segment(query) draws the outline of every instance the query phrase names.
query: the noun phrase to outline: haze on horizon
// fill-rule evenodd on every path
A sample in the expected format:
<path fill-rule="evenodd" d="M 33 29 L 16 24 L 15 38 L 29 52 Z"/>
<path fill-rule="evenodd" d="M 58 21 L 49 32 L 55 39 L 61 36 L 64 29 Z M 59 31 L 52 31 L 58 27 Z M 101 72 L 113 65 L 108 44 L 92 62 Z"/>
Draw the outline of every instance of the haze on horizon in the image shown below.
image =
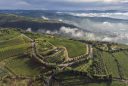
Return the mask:
<path fill-rule="evenodd" d="M 33 10 L 128 10 L 127 5 L 128 7 L 128 0 L 62 0 L 64 1 L 60 0 L 0 0 L 0 9 L 18 9 Z"/>

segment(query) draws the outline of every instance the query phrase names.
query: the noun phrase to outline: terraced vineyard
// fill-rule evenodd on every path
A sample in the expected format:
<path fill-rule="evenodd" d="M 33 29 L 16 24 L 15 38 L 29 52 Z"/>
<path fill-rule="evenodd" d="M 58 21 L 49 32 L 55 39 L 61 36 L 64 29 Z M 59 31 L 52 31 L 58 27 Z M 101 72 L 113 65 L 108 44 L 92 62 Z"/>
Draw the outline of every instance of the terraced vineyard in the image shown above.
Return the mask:
<path fill-rule="evenodd" d="M 22 57 L 20 56 L 18 57 L 11 57 L 11 59 L 7 59 L 9 60 L 5 61 L 6 63 L 5 67 L 9 70 L 11 70 L 9 71 L 15 74 L 15 75 L 26 76 L 34 76 L 38 75 L 41 71 L 39 70 L 40 66 L 35 62 L 28 57 L 26 56 Z"/>
<path fill-rule="evenodd" d="M 8 40 L 1 40 L 0 45 L 1 45 L 0 48 L 0 61 L 1 61 L 9 57 L 22 54 L 26 52 L 27 52 L 27 50 L 31 45 L 31 43 L 30 42 L 26 42 L 21 35 L 17 35 L 19 36 L 12 38 Z"/>
<path fill-rule="evenodd" d="M 5 40 L 10 40 L 8 39 L 15 37 L 16 35 L 17 37 L 19 33 L 17 31 L 10 29 L 11 30 L 6 30 L 2 29 L 1 31 L 0 29 L 0 41 Z"/>
<path fill-rule="evenodd" d="M 127 86 L 128 84 L 128 64 L 127 66 L 128 58 L 127 59 L 128 51 L 128 46 L 127 45 L 104 42 L 85 41 L 69 39 L 61 37 L 44 34 L 39 34 L 12 29 L 4 29 L 6 30 L 1 29 L 0 32 L 0 86 Z"/>

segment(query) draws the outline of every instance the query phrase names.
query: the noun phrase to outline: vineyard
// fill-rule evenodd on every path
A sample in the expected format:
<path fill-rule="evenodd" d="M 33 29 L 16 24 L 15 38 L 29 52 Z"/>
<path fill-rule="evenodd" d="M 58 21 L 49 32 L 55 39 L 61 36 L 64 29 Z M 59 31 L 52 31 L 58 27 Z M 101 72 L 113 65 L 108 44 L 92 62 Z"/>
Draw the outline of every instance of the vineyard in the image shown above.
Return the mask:
<path fill-rule="evenodd" d="M 11 29 L 10 30 L 6 30 L 2 29 L 1 31 L 0 29 L 0 41 L 8 40 L 15 37 L 19 35 L 19 32 L 16 31 Z"/>
<path fill-rule="evenodd" d="M 94 50 L 94 64 L 93 68 L 94 74 L 99 75 L 108 75 L 108 70 L 107 72 L 106 65 L 104 64 L 104 60 L 101 53 L 103 53 L 95 49 Z"/>
<path fill-rule="evenodd" d="M 6 65 L 5 65 L 7 69 L 8 69 L 13 73 L 17 75 L 24 76 L 35 76 L 39 74 L 40 72 L 39 68 L 41 67 L 37 64 L 37 63 L 33 61 L 27 56 L 22 57 L 20 56 L 21 57 L 16 57 L 12 58 L 7 61 L 6 60 Z"/>
<path fill-rule="evenodd" d="M 126 63 L 127 63 L 128 59 L 128 54 L 127 56 L 128 51 L 122 51 L 124 52 L 114 53 L 114 55 L 117 60 L 119 64 L 119 66 L 121 69 L 120 68 L 122 75 L 121 76 L 126 79 L 128 79 L 128 71 L 127 73 L 128 69 L 128 64 L 123 64 Z"/>
<path fill-rule="evenodd" d="M 37 45 L 36 48 L 38 49 L 36 49 L 38 54 L 39 54 L 43 57 L 41 58 L 45 60 L 44 61 L 51 63 L 56 63 L 63 62 L 63 61 L 65 57 L 63 56 L 64 52 L 64 49 L 57 47 L 56 47 L 52 44 L 47 41 L 41 39 L 37 39 L 36 41 Z"/>
<path fill-rule="evenodd" d="M 128 71 L 127 69 L 128 65 L 124 63 L 127 63 L 128 59 L 127 57 L 128 55 L 127 46 L 125 45 L 120 44 L 118 45 L 111 45 L 114 46 L 115 49 L 120 49 L 118 51 L 116 50 L 118 52 L 106 52 L 106 50 L 104 51 L 105 50 L 101 50 L 97 49 L 96 51 L 100 52 L 99 53 L 98 57 L 99 56 L 104 60 L 101 62 L 104 62 L 106 68 L 109 74 L 113 74 L 111 75 L 115 78 L 118 78 L 127 79 L 128 75 L 127 71 Z"/>
<path fill-rule="evenodd" d="M 83 72 L 88 72 L 90 67 L 92 64 L 92 60 L 89 61 L 89 62 L 85 64 L 85 63 L 77 65 L 74 69 L 75 70 Z"/>
<path fill-rule="evenodd" d="M 20 35 L 16 37 L 5 41 L 0 42 L 0 46 L 1 44 L 0 49 L 0 61 L 1 61 L 9 57 L 10 57 L 22 54 L 26 52 L 27 52 L 28 48 L 31 46 L 30 42 L 26 42 Z"/>
<path fill-rule="evenodd" d="M 83 41 L 61 37 L 49 35 L 47 34 L 37 34 L 35 33 L 22 31 L 14 29 L 7 29 L 3 30 L 4 29 L 0 30 L 0 81 L 0 86 L 33 86 L 127 86 L 128 84 L 128 63 L 127 65 L 128 60 L 127 55 L 128 57 L 128 52 L 127 45 L 110 43 L 105 42 Z"/>

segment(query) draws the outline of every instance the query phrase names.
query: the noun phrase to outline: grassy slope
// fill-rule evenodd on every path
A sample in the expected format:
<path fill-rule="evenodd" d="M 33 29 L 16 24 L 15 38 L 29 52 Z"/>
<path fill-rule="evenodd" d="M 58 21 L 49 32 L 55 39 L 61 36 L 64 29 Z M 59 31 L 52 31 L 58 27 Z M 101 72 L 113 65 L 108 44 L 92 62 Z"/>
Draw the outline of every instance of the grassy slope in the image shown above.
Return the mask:
<path fill-rule="evenodd" d="M 8 30 L 0 30 L 0 41 L 8 40 L 15 37 L 19 35 L 20 33 L 14 30 L 10 29 Z M 7 32 L 6 33 L 6 31 L 7 31 Z"/>
<path fill-rule="evenodd" d="M 47 37 L 43 38 L 48 41 L 54 45 L 57 46 L 62 46 L 66 47 L 66 48 L 68 52 L 70 58 L 71 56 L 71 58 L 74 57 L 79 56 L 86 53 L 86 48 L 85 44 L 83 44 L 79 42 L 71 40 L 70 40 L 63 38 L 61 38 L 57 37 L 59 38 L 54 37 L 56 38 L 49 37 L 45 38 Z"/>
<path fill-rule="evenodd" d="M 127 65 L 128 58 L 126 54 L 127 53 L 122 52 L 114 53 L 113 55 L 109 53 L 103 52 L 102 57 L 103 55 L 104 60 L 108 70 L 108 72 L 112 74 L 114 78 L 115 77 L 119 78 L 119 72 L 118 66 L 115 60 L 116 58 L 117 60 L 118 61 L 120 66 L 119 67 L 121 69 L 122 77 L 124 77 L 126 80 L 128 77 L 128 71 L 127 73 L 128 69 L 128 63 Z"/>
<path fill-rule="evenodd" d="M 104 63 L 107 68 L 108 72 L 114 76 L 112 77 L 119 77 L 119 73 L 118 69 L 117 64 L 115 61 L 115 59 L 117 59 L 120 65 L 122 73 L 123 73 L 123 77 L 126 78 L 128 77 L 128 72 L 127 74 L 128 69 L 127 60 L 128 62 L 127 54 L 128 56 L 128 51 L 118 52 L 113 54 L 97 50 L 96 51 L 96 52 L 94 51 L 100 59 L 101 58 L 102 58 Z M 16 57 L 8 59 L 7 58 L 6 64 L 5 66 L 14 73 L 18 75 L 28 76 L 32 76 L 39 75 L 40 73 L 39 67 L 41 67 L 30 58 L 26 56 L 20 56 L 22 57 L 17 56 Z M 56 46 L 63 46 L 67 48 L 70 57 L 80 56 L 79 55 L 86 53 L 86 46 L 83 44 L 79 42 L 70 40 L 64 38 L 58 37 L 53 37 L 45 36 L 41 38 L 44 40 L 46 40 Z M 63 82 L 61 83 L 65 86 L 126 86 L 125 84 L 121 82 L 113 81 L 113 82 L 108 84 L 104 83 L 88 83 L 90 84 L 85 83 L 86 78 L 81 76 L 74 76 L 76 75 L 70 76 L 70 75 L 68 76 L 63 74 L 63 75 L 59 77 L 64 78 Z M 26 43 L 22 37 L 20 38 L 13 38 L 12 40 L 8 41 L 3 39 L 6 42 L 4 43 L 0 43 L 1 44 L 0 47 L 4 49 L 3 50 L 5 49 L 5 53 L 7 53 L 3 55 L 9 55 L 6 50 L 14 48 L 18 48 L 19 45 L 19 47 L 25 43 Z M 81 64 L 74 68 L 74 69 L 79 71 L 86 72 L 90 64 L 92 64 L 92 60 L 89 62 Z M 17 37 L 19 37 L 16 32 L 15 33 L 17 34 L 7 34 L 9 35 L 4 38 L 6 38 L 10 39 L 9 36 L 14 37 L 14 35 L 17 35 Z M 13 52 L 20 52 L 14 49 L 15 51 Z M 4 35 L 2 36 L 4 37 Z M 0 38 L 2 39 L 2 37 Z M 46 44 L 42 44 L 44 45 Z M 45 47 L 47 46 L 43 46 Z M 48 45 L 47 47 L 49 47 Z M 100 65 L 102 66 L 104 65 Z M 99 67 L 101 68 L 103 67 Z M 2 52 L 2 49 L 1 50 Z"/>
<path fill-rule="evenodd" d="M 104 52 L 102 54 L 104 60 L 109 73 L 113 75 L 113 77 L 119 77 L 118 70 L 116 62 L 115 62 L 113 57 L 110 53 Z"/>
<path fill-rule="evenodd" d="M 18 57 L 10 59 L 6 62 L 6 67 L 11 70 L 11 71 L 17 75 L 30 76 L 34 76 L 39 74 L 40 73 L 39 69 L 39 65 L 32 60 L 28 57 L 24 56 L 20 56 L 22 57 Z"/>
<path fill-rule="evenodd" d="M 4 30 L 4 31 L 2 30 L 1 34 L 2 38 L 1 36 L 0 49 L 0 59 L 1 63 L 5 63 L 6 67 L 10 70 L 8 71 L 11 71 L 17 75 L 24 75 L 33 76 L 39 74 L 38 66 L 37 63 L 36 63 L 29 58 L 25 56 L 22 56 L 24 53 L 25 52 L 27 51 L 28 47 L 32 46 L 31 45 L 30 41 L 19 33 L 18 31 L 12 30 L 8 29 L 10 30 Z M 0 63 L 0 67 L 2 66 Z M 7 39 L 9 40 L 6 40 Z M 15 57 L 12 57 L 13 56 Z"/>
<path fill-rule="evenodd" d="M 27 43 L 26 40 L 24 40 L 22 36 L 19 34 L 20 35 L 15 36 L 17 37 L 11 38 L 8 40 L 0 40 L 3 42 L 0 42 L 0 46 L 1 44 L 0 49 L 0 61 L 1 61 L 7 58 L 15 55 L 19 55 L 22 54 L 27 51 L 27 50 L 30 46 L 31 45 L 28 41 Z M 15 35 L 15 33 L 12 34 L 12 33 L 9 35 Z"/>
<path fill-rule="evenodd" d="M 110 75 L 111 73 L 113 77 L 120 78 L 128 79 L 128 71 L 127 73 L 128 69 L 128 64 L 127 63 L 128 59 L 127 55 L 128 57 L 128 51 L 126 50 L 121 50 L 117 52 L 113 53 L 109 53 L 104 51 L 99 51 L 97 48 L 97 51 L 101 53 L 100 56 L 102 56 L 104 62 L 106 66 L 109 73 Z M 117 49 L 124 48 L 122 49 L 127 49 L 128 46 L 126 45 L 120 44 L 116 46 Z"/>
<path fill-rule="evenodd" d="M 128 52 L 126 51 L 122 52 L 116 53 L 114 55 L 118 61 L 120 65 L 121 69 L 122 74 L 123 72 L 123 77 L 126 79 L 128 79 L 128 63 L 127 65 L 128 57 Z"/>

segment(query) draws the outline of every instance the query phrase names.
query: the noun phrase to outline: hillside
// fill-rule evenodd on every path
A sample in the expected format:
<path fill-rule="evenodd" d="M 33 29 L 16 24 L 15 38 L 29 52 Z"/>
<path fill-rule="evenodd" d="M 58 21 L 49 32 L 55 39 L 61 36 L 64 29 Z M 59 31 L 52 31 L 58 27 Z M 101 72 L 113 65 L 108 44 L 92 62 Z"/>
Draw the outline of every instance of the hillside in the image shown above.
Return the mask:
<path fill-rule="evenodd" d="M 0 85 L 3 86 L 127 86 L 128 84 L 128 64 L 127 66 L 128 58 L 127 59 L 128 52 L 128 46 L 121 44 L 112 43 L 95 41 L 90 41 L 76 40 L 50 35 L 27 32 L 16 29 L 9 29 L 5 28 L 7 29 L 0 29 L 0 81 Z"/>
<path fill-rule="evenodd" d="M 31 28 L 33 32 L 34 31 L 35 32 L 39 30 L 49 30 L 51 31 L 58 30 L 62 27 L 64 26 L 65 27 L 76 28 L 76 26 L 68 24 L 55 20 L 47 20 L 40 18 L 35 18 L 20 16 L 12 14 L 0 14 L 0 27 L 7 28 L 18 28 L 26 30 L 26 29 Z"/>

